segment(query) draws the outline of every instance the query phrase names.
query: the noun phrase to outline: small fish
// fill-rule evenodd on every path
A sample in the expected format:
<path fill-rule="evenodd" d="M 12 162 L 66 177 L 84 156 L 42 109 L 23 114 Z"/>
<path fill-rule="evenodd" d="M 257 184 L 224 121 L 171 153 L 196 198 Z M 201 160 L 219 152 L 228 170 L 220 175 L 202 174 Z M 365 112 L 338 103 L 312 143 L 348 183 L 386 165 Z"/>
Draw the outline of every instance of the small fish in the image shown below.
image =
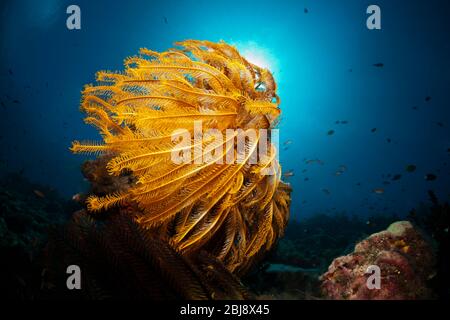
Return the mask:
<path fill-rule="evenodd" d="M 435 123 L 440 127 L 444 127 L 444 123 L 440 122 Z"/>
<path fill-rule="evenodd" d="M 388 181 L 383 181 L 383 185 L 390 185 L 390 182 Z"/>
<path fill-rule="evenodd" d="M 323 188 L 322 191 L 324 193 L 327 195 L 330 195 L 331 193 L 329 189 Z"/>
<path fill-rule="evenodd" d="M 358 186 L 361 186 L 361 183 L 359 182 L 355 184 Z"/>
<path fill-rule="evenodd" d="M 385 140 L 389 143 L 391 143 L 392 140 L 389 138 L 388 138 Z"/>
<path fill-rule="evenodd" d="M 291 177 L 294 176 L 294 170 L 290 170 L 288 171 L 284 173 L 283 172 L 283 176 L 287 178 L 287 177 Z"/>
<path fill-rule="evenodd" d="M 380 194 L 384 194 L 385 190 L 382 188 L 375 188 L 377 189 L 373 189 L 373 193 Z"/>
<path fill-rule="evenodd" d="M 80 193 L 78 193 L 72 196 L 72 200 L 76 202 L 81 202 L 82 198 L 82 194 Z"/>
<path fill-rule="evenodd" d="M 427 96 L 425 99 L 426 102 L 432 101 L 430 100 L 432 99 L 431 96 Z"/>
<path fill-rule="evenodd" d="M 376 63 L 372 65 L 375 67 L 381 68 L 384 67 L 384 64 L 382 63 Z"/>
<path fill-rule="evenodd" d="M 292 140 L 286 140 L 283 144 L 284 146 L 288 146 L 288 145 L 292 144 Z"/>
<path fill-rule="evenodd" d="M 312 164 L 316 163 L 322 165 L 324 165 L 324 162 L 322 160 L 318 159 L 308 159 L 310 160 L 306 160 L 305 163 L 308 164 Z"/>
<path fill-rule="evenodd" d="M 335 174 L 337 176 L 339 176 L 343 174 L 343 172 L 341 171 L 336 171 Z"/>
<path fill-rule="evenodd" d="M 304 8 L 304 12 L 306 15 L 309 11 L 308 8 Z"/>
<path fill-rule="evenodd" d="M 340 124 L 340 121 L 339 120 L 334 123 L 336 124 Z"/>
<path fill-rule="evenodd" d="M 417 106 L 413 106 L 412 109 L 414 110 L 418 110 L 418 107 Z"/>
<path fill-rule="evenodd" d="M 12 69 L 8 69 L 8 71 L 9 75 L 13 75 L 13 73 Z"/>
<path fill-rule="evenodd" d="M 348 124 L 348 121 L 347 120 L 343 120 L 342 122 L 341 120 L 341 124 Z"/>
<path fill-rule="evenodd" d="M 304 181 L 309 181 L 309 178 L 307 176 L 305 179 L 304 177 Z"/>
<path fill-rule="evenodd" d="M 401 174 L 397 174 L 393 176 L 391 180 L 394 181 L 400 180 L 402 176 Z"/>
<path fill-rule="evenodd" d="M 307 172 L 308 170 L 307 169 L 303 169 L 302 172 L 303 173 Z"/>
<path fill-rule="evenodd" d="M 353 69 L 349 68 L 351 69 L 348 69 L 348 72 L 351 72 L 349 73 L 353 72 Z"/>
<path fill-rule="evenodd" d="M 168 20 L 167 17 L 164 17 L 164 20 L 165 24 L 168 24 Z"/>
<path fill-rule="evenodd" d="M 19 104 L 20 104 L 20 101 L 16 99 L 17 100 L 13 100 L 12 103 Z"/>
<path fill-rule="evenodd" d="M 329 130 L 327 133 L 327 135 L 332 135 L 336 132 L 333 130 Z"/>
<path fill-rule="evenodd" d="M 433 181 L 437 179 L 437 176 L 434 174 L 428 173 L 430 174 L 426 174 L 424 177 L 425 180 L 428 181 Z"/>
<path fill-rule="evenodd" d="M 416 166 L 412 164 L 406 166 L 406 171 L 411 173 L 415 171 L 416 170 Z"/>
<path fill-rule="evenodd" d="M 347 170 L 347 167 L 344 165 L 340 165 L 339 168 L 339 170 L 343 172 Z"/>
<path fill-rule="evenodd" d="M 377 131 L 377 128 L 372 128 L 371 131 L 373 133 Z"/>
<path fill-rule="evenodd" d="M 41 198 L 45 198 L 45 194 L 39 190 L 33 190 L 34 194 Z"/>

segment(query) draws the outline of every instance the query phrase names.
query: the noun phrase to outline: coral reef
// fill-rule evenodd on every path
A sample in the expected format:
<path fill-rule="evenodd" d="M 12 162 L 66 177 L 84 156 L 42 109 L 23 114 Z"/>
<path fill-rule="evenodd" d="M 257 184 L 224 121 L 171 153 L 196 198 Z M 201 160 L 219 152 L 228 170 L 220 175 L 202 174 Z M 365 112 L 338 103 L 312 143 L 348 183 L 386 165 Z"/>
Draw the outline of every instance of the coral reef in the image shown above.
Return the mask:
<path fill-rule="evenodd" d="M 431 206 L 422 205 L 417 209 L 411 211 L 408 218 L 420 227 L 430 236 L 434 243 L 436 248 L 436 276 L 431 279 L 431 285 L 440 299 L 444 299 L 448 300 L 450 297 L 450 278 L 448 270 L 450 270 L 450 244 L 448 231 L 450 226 L 450 204 L 447 202 L 441 203 L 433 191 L 429 189 L 428 193 L 431 204 Z"/>
<path fill-rule="evenodd" d="M 329 299 L 348 299 L 352 300 L 367 299 L 390 299 L 394 300 L 413 299 L 423 299 L 432 298 L 431 290 L 427 286 L 427 281 L 433 276 L 434 258 L 432 249 L 420 232 L 416 230 L 410 222 L 406 221 L 393 223 L 387 230 L 372 235 L 356 245 L 353 253 L 334 260 L 326 273 L 321 276 L 321 286 L 323 294 Z M 367 273 L 368 266 L 377 265 L 381 271 L 381 285 L 379 289 L 375 288 L 370 289 L 367 285 L 367 281 L 371 273 Z"/>
<path fill-rule="evenodd" d="M 10 299 L 33 299 L 40 284 L 40 253 L 47 240 L 48 230 L 51 226 L 64 224 L 69 218 L 70 214 L 77 206 L 65 200 L 54 190 L 45 186 L 31 183 L 19 174 L 12 173 L 1 178 L 0 186 L 0 295 L 6 296 Z"/>
<path fill-rule="evenodd" d="M 287 227 L 285 236 L 279 242 L 275 250 L 269 259 L 271 263 L 285 264 L 305 269 L 319 269 L 324 273 L 334 258 L 351 253 L 356 243 L 374 233 L 384 229 L 394 222 L 399 220 L 398 216 L 392 215 L 376 215 L 370 216 L 365 219 L 357 216 L 350 216 L 345 213 L 327 214 L 318 214 L 298 220 L 291 220 Z M 335 228 L 338 224 L 339 228 Z"/>
<path fill-rule="evenodd" d="M 127 176 L 126 183 L 105 193 L 91 195 L 87 200 L 89 211 L 96 212 L 117 205 L 127 208 L 136 204 L 138 209 L 130 212 L 138 223 L 168 237 L 175 247 L 187 255 L 194 255 L 201 250 L 206 249 L 224 263 L 228 269 L 237 273 L 244 273 L 261 254 L 270 249 L 284 231 L 289 215 L 290 187 L 281 181 L 281 169 L 276 156 L 277 151 L 270 137 L 270 132 L 277 124 L 280 111 L 275 82 L 270 72 L 249 62 L 233 47 L 224 43 L 189 40 L 176 44 L 180 47 L 161 53 L 141 49 L 140 56 L 126 59 L 124 73 L 97 72 L 97 85 L 84 87 L 81 109 L 87 116 L 84 122 L 94 125 L 103 137 L 103 143 L 75 141 L 71 148 L 72 152 L 102 154 L 110 158 L 99 171 L 93 170 L 94 175 L 109 176 Z M 242 136 L 245 140 L 243 151 L 233 141 Z M 174 151 L 183 161 L 179 163 L 173 161 Z M 174 139 L 173 134 L 181 129 L 184 134 Z M 264 156 L 258 149 L 266 145 Z"/>
<path fill-rule="evenodd" d="M 275 299 L 318 299 L 322 297 L 320 287 L 319 276 L 326 271 L 331 262 L 337 257 L 351 253 L 356 243 L 365 238 L 369 235 L 386 228 L 394 222 L 400 220 L 394 215 L 376 215 L 365 218 L 354 216 L 350 216 L 345 213 L 325 214 L 317 214 L 299 220 L 291 220 L 286 230 L 285 236 L 278 242 L 276 247 L 266 256 L 263 263 L 255 266 L 251 272 L 243 278 L 243 282 L 260 298 Z"/>
<path fill-rule="evenodd" d="M 203 251 L 195 257 L 187 258 L 183 256 L 166 241 L 135 223 L 129 215 L 110 212 L 106 220 L 94 219 L 83 210 L 74 214 L 72 220 L 67 224 L 62 232 L 55 231 L 46 249 L 45 274 L 41 298 L 94 299 L 141 299 L 162 300 L 185 299 L 191 300 L 222 299 L 244 299 L 250 297 L 237 278 L 233 275 L 214 257 Z M 66 267 L 73 264 L 78 265 L 81 269 L 83 290 L 66 290 Z"/>

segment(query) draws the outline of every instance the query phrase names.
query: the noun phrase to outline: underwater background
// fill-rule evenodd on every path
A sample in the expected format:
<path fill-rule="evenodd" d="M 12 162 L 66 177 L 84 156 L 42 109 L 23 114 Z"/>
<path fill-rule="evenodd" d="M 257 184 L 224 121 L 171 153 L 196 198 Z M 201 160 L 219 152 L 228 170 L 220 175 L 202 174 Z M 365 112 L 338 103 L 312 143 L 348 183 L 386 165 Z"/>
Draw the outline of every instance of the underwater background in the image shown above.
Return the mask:
<path fill-rule="evenodd" d="M 295 219 L 321 212 L 336 211 L 359 215 L 386 213 L 404 214 L 427 198 L 426 190 L 433 189 L 442 200 L 450 197 L 450 118 L 449 97 L 450 81 L 449 2 L 445 1 L 376 1 L 382 10 L 382 30 L 367 30 L 366 25 L 368 1 L 257 1 L 216 1 L 132 1 L 124 3 L 113 1 L 78 1 L 82 15 L 82 30 L 68 30 L 65 24 L 68 1 L 1 1 L 1 54 L 0 58 L 1 106 L 1 173 L 18 172 L 33 181 L 52 186 L 68 197 L 87 188 L 79 169 L 86 157 L 72 155 L 68 149 L 72 140 L 77 137 L 98 141 L 96 130 L 84 124 L 79 109 L 80 91 L 84 85 L 93 82 L 97 70 L 120 70 L 124 57 L 135 55 L 142 46 L 160 52 L 173 46 L 173 42 L 188 39 L 224 40 L 237 46 L 250 59 L 273 70 L 281 99 L 282 119 L 280 125 L 280 155 L 283 171 L 293 176 L 286 178 L 293 188 L 291 216 Z"/>
<path fill-rule="evenodd" d="M 279 149 L 284 181 L 292 186 L 289 222 L 285 236 L 242 280 L 246 288 L 262 299 L 305 299 L 323 297 L 334 299 L 371 299 L 364 291 L 352 296 L 346 290 L 365 275 L 357 274 L 364 264 L 373 263 L 370 253 L 361 263 L 352 252 L 356 243 L 367 252 L 387 253 L 380 243 L 389 242 L 388 255 L 402 253 L 392 258 L 390 266 L 412 271 L 391 279 L 409 285 L 379 293 L 378 298 L 412 299 L 449 298 L 448 255 L 448 235 L 450 187 L 450 20 L 450 2 L 443 0 L 421 1 L 279 1 L 90 1 L 23 0 L 0 2 L 0 100 L 1 120 L 0 146 L 0 283 L 9 289 L 0 291 L 23 299 L 60 297 L 54 290 L 55 279 L 46 279 L 42 270 L 49 266 L 55 274 L 65 274 L 64 255 L 53 247 L 55 238 L 47 242 L 49 225 L 64 226 L 70 218 L 67 245 L 71 247 L 70 239 L 81 237 L 89 256 L 114 255 L 113 249 L 87 246 L 93 243 L 92 238 L 83 238 L 86 225 L 94 240 L 105 238 L 119 248 L 123 244 L 115 236 L 117 230 L 128 230 L 130 221 L 113 218 L 102 229 L 82 210 L 84 197 L 95 183 L 86 179 L 81 171 L 95 170 L 82 164 L 93 157 L 72 154 L 68 149 L 74 139 L 101 141 L 97 130 L 85 124 L 79 106 L 83 86 L 92 83 L 98 70 L 122 71 L 124 58 L 136 55 L 141 47 L 161 52 L 173 47 L 176 41 L 195 39 L 232 43 L 246 59 L 273 72 L 281 101 L 280 142 Z M 179 262 L 180 270 L 145 268 L 152 275 L 189 273 L 189 268 L 167 243 L 152 238 L 139 247 L 151 257 L 161 256 Z M 208 261 L 224 272 L 215 275 L 231 286 L 219 298 L 249 298 L 245 295 L 228 295 L 240 291 L 240 283 L 206 256 L 200 255 L 189 263 L 202 266 Z M 71 3 L 81 7 L 81 30 L 68 30 L 66 9 Z M 381 30 L 368 30 L 366 8 L 375 3 L 381 8 Z M 128 297 L 143 289 L 141 284 L 122 292 L 122 283 L 129 283 L 136 274 L 120 273 L 116 293 Z M 188 281 L 180 281 L 174 291 L 176 297 L 193 298 L 189 289 L 203 278 L 194 276 Z M 100 259 L 85 261 L 86 265 L 103 270 L 114 279 L 118 274 Z M 140 238 L 145 231 L 134 228 L 129 241 Z M 402 218 L 411 221 L 397 223 L 385 233 L 375 234 Z M 346 275 L 340 273 L 349 263 L 358 262 Z M 343 277 L 348 288 L 332 282 Z M 344 267 L 333 269 L 331 261 L 339 266 L 342 261 Z M 128 265 L 126 256 L 116 260 Z M 150 292 L 160 298 L 161 292 Z M 161 288 L 168 285 L 161 279 Z"/>

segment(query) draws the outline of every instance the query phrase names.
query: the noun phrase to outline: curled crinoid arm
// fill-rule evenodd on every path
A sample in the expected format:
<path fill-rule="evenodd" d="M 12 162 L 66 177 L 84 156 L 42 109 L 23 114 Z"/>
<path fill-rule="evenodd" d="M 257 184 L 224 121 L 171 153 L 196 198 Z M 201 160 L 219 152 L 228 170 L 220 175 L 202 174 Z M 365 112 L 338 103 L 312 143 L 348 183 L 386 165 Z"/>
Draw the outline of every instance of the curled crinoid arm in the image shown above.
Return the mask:
<path fill-rule="evenodd" d="M 220 259 L 231 271 L 244 272 L 261 253 L 270 249 L 283 232 L 288 219 L 290 200 L 290 187 L 281 181 L 281 169 L 276 156 L 276 147 L 267 134 L 261 134 L 259 130 L 274 130 L 280 115 L 280 100 L 276 93 L 276 84 L 270 71 L 259 67 L 247 61 L 236 48 L 223 42 L 215 43 L 207 41 L 187 40 L 176 44 L 176 48 L 160 53 L 142 48 L 139 56 L 126 58 L 124 72 L 101 71 L 97 73 L 97 84 L 86 86 L 83 92 L 81 110 L 86 113 L 85 122 L 96 127 L 102 138 L 102 143 L 74 141 L 71 150 L 76 153 L 105 154 L 111 156 L 105 166 L 110 175 L 119 177 L 125 173 L 133 175 L 134 183 L 128 188 L 105 195 L 93 195 L 88 198 L 88 208 L 92 213 L 133 202 L 139 210 L 135 220 L 145 228 L 159 230 L 182 252 L 189 255 L 206 249 Z M 240 135 L 252 132 L 253 136 L 246 140 L 242 155 L 234 142 Z M 187 145 L 180 145 L 172 134 L 181 129 L 188 134 Z M 257 151 L 261 143 L 267 145 L 267 155 L 258 158 Z M 173 162 L 174 153 L 190 161 Z M 197 140 L 199 129 L 203 140 Z M 227 135 L 231 129 L 234 135 Z"/>

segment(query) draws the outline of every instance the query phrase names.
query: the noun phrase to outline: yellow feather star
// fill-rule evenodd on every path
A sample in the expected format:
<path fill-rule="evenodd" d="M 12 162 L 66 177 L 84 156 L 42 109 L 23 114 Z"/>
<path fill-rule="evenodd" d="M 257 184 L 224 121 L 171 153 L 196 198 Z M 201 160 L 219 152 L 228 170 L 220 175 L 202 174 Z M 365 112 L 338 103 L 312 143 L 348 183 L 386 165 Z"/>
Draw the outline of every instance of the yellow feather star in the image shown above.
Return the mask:
<path fill-rule="evenodd" d="M 284 231 L 289 215 L 290 187 L 281 181 L 281 169 L 276 157 L 276 151 L 269 138 L 258 133 L 245 144 L 246 154 L 242 162 L 194 161 L 205 157 L 207 152 L 217 146 L 221 153 L 212 155 L 215 160 L 221 159 L 231 152 L 231 159 L 236 160 L 236 146 L 227 143 L 235 140 L 235 134 L 222 140 L 207 134 L 212 128 L 223 134 L 228 129 L 240 129 L 245 133 L 251 130 L 265 129 L 269 131 L 276 126 L 280 111 L 275 82 L 270 72 L 249 62 L 240 55 L 237 49 L 223 42 L 215 43 L 207 41 L 189 40 L 175 44 L 180 48 L 160 53 L 141 48 L 139 57 L 126 58 L 124 73 L 97 72 L 97 85 L 84 87 L 81 110 L 87 114 L 85 122 L 97 127 L 103 139 L 103 143 L 82 143 L 74 141 L 70 150 L 75 153 L 108 154 L 112 156 L 106 167 L 110 175 L 120 175 L 126 171 L 136 177 L 136 183 L 125 191 L 118 191 L 103 197 L 92 196 L 87 199 L 88 210 L 94 212 L 125 203 L 138 203 L 140 210 L 137 220 L 143 226 L 161 230 L 181 252 L 194 253 L 203 248 L 215 254 L 231 271 L 244 272 L 258 254 L 269 250 Z M 193 157 L 190 163 L 173 163 L 171 156 L 177 145 L 171 134 L 181 127 L 193 136 L 190 146 L 175 150 Z M 260 141 L 265 139 L 270 148 L 264 162 L 260 157 L 256 163 L 250 161 Z M 195 138 L 195 124 L 198 120 L 202 122 L 201 132 L 205 135 L 199 143 Z M 274 175 L 262 174 L 269 167 L 274 168 Z"/>

